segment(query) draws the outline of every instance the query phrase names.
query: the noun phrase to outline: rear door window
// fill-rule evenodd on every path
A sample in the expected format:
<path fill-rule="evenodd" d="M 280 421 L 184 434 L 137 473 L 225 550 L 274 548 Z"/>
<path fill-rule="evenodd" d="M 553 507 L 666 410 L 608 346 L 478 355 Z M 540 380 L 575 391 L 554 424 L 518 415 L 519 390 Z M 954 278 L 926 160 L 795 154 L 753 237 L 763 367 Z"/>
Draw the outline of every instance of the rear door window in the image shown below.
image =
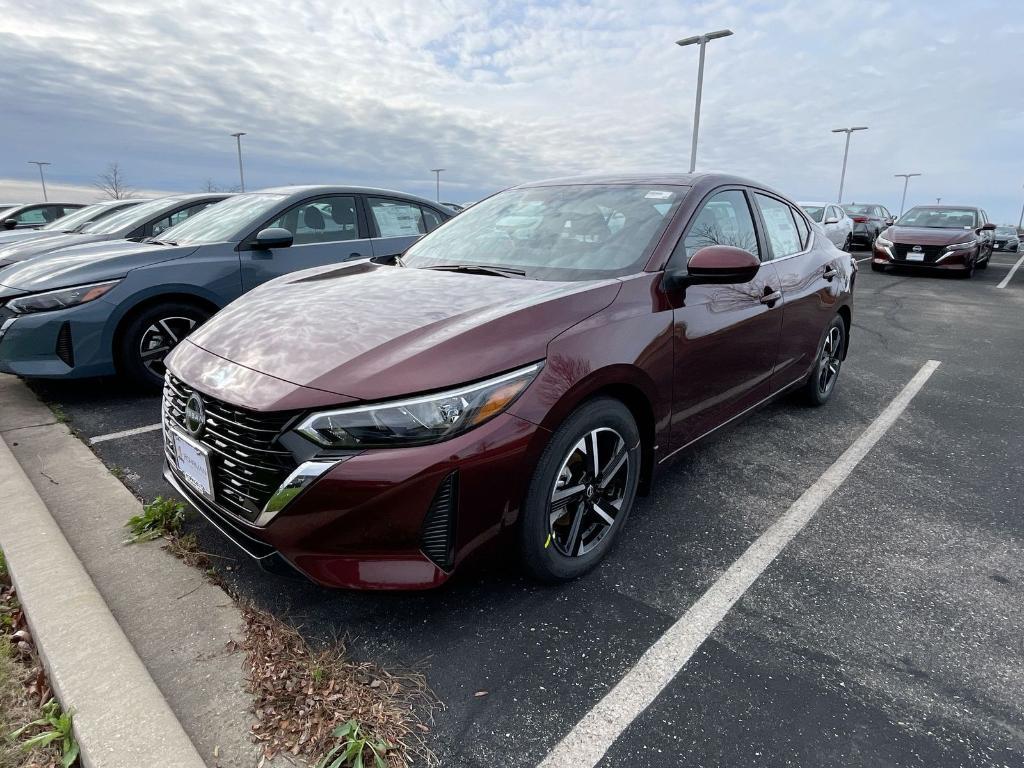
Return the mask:
<path fill-rule="evenodd" d="M 427 232 L 423 211 L 418 205 L 401 201 L 369 197 L 367 201 L 381 238 L 418 236 Z"/>
<path fill-rule="evenodd" d="M 781 201 L 755 192 L 755 198 L 764 223 L 773 258 L 777 259 L 797 253 L 803 250 L 803 240 L 789 205 Z"/>

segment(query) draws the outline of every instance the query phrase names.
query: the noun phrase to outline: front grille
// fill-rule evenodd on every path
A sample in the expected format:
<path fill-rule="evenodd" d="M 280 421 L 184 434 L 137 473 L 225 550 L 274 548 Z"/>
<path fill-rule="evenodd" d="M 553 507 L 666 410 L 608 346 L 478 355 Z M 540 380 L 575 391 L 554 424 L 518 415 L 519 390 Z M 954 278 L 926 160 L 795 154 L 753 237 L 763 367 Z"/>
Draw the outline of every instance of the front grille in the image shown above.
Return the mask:
<path fill-rule="evenodd" d="M 61 326 L 57 338 L 55 348 L 55 354 L 69 367 L 74 367 L 74 352 L 72 342 L 70 322 L 66 320 Z"/>
<path fill-rule="evenodd" d="M 452 471 L 441 483 L 431 503 L 424 520 L 421 537 L 421 544 L 424 554 L 445 571 L 450 571 L 454 564 L 454 546 L 458 488 L 457 473 Z"/>
<path fill-rule="evenodd" d="M 920 247 L 923 254 L 925 263 L 934 263 L 942 254 L 946 250 L 944 246 L 926 245 Z M 897 243 L 894 247 L 894 254 L 897 260 L 906 260 L 907 254 L 915 247 L 912 245 Z"/>
<path fill-rule="evenodd" d="M 292 454 L 278 445 L 277 438 L 297 413 L 292 411 L 258 412 L 232 405 L 200 393 L 206 414 L 205 426 L 195 440 L 209 450 L 214 498 L 220 507 L 251 522 L 257 517 L 272 494 L 297 466 Z M 185 404 L 195 390 L 168 373 L 164 389 L 164 419 L 182 428 L 183 432 L 191 437 L 184 425 Z M 165 449 L 173 457 L 173 445 L 169 434 L 165 433 Z"/>

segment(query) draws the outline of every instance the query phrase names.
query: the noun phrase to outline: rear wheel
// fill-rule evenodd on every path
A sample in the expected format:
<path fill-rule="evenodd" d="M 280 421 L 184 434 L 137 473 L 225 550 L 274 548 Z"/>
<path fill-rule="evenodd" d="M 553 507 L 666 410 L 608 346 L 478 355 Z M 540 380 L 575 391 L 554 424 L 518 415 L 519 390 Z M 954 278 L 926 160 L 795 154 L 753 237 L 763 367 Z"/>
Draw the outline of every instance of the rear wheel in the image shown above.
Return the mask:
<path fill-rule="evenodd" d="M 193 330 L 208 319 L 210 315 L 208 311 L 196 305 L 183 302 L 166 302 L 151 306 L 130 320 L 118 339 L 118 358 L 121 371 L 139 385 L 148 388 L 161 387 L 166 370 L 164 360 L 169 352 Z"/>
<path fill-rule="evenodd" d="M 619 400 L 601 398 L 586 403 L 574 412 L 553 435 L 534 472 L 522 511 L 520 541 L 524 567 L 536 579 L 553 582 L 571 580 L 593 568 L 608 552 L 625 524 L 635 499 L 639 479 L 641 454 L 639 431 L 630 412 Z"/>
<path fill-rule="evenodd" d="M 842 250 L 848 252 L 852 252 L 853 244 L 852 233 L 848 233 L 845 240 Z"/>
<path fill-rule="evenodd" d="M 845 347 L 846 327 L 841 317 L 835 316 L 826 330 L 822 343 L 819 348 L 818 359 L 812 372 L 804 386 L 804 396 L 811 405 L 818 406 L 824 405 L 831 396 L 839 376 Z"/>

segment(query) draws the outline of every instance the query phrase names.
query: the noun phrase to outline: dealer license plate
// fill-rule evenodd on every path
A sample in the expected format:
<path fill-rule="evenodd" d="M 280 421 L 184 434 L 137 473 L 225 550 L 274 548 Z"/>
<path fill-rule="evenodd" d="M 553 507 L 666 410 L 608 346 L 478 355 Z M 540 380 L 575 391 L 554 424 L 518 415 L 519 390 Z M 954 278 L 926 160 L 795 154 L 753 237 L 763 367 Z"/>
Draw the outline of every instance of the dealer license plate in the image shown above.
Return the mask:
<path fill-rule="evenodd" d="M 923 262 L 925 257 L 923 252 L 908 252 L 906 255 L 906 260 L 909 261 L 919 262 Z"/>
<path fill-rule="evenodd" d="M 176 430 L 171 429 L 175 454 L 175 463 L 180 475 L 193 487 L 208 498 L 213 499 L 212 477 L 208 451 L 182 435 Z"/>

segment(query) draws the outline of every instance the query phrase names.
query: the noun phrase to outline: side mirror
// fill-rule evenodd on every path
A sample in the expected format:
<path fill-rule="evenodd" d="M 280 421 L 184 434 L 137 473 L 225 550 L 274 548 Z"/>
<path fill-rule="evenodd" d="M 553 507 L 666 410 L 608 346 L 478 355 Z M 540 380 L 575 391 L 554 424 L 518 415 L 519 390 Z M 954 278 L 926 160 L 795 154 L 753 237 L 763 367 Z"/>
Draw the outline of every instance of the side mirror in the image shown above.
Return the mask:
<path fill-rule="evenodd" d="M 981 226 L 978 231 L 992 231 L 996 228 L 995 224 L 990 222 Z"/>
<path fill-rule="evenodd" d="M 885 222 L 887 226 L 892 226 L 895 222 L 896 221 L 895 217 L 890 216 L 885 219 Z"/>
<path fill-rule="evenodd" d="M 292 246 L 294 239 L 294 235 L 287 229 L 279 227 L 272 227 L 261 230 L 257 235 L 253 247 L 259 250 L 267 250 L 279 248 L 286 248 Z"/>
<path fill-rule="evenodd" d="M 687 272 L 683 280 L 688 284 L 728 284 L 749 282 L 756 276 L 761 264 L 758 258 L 749 252 L 740 248 L 724 245 L 715 245 L 702 248 L 691 257 L 687 266 Z"/>
<path fill-rule="evenodd" d="M 2 222 L 2 226 L 7 230 L 14 229 L 17 225 L 17 220 L 13 218 L 8 218 Z"/>
<path fill-rule="evenodd" d="M 834 217 L 830 217 L 830 218 L 825 219 L 823 223 L 826 225 L 839 223 L 839 219 Z"/>

